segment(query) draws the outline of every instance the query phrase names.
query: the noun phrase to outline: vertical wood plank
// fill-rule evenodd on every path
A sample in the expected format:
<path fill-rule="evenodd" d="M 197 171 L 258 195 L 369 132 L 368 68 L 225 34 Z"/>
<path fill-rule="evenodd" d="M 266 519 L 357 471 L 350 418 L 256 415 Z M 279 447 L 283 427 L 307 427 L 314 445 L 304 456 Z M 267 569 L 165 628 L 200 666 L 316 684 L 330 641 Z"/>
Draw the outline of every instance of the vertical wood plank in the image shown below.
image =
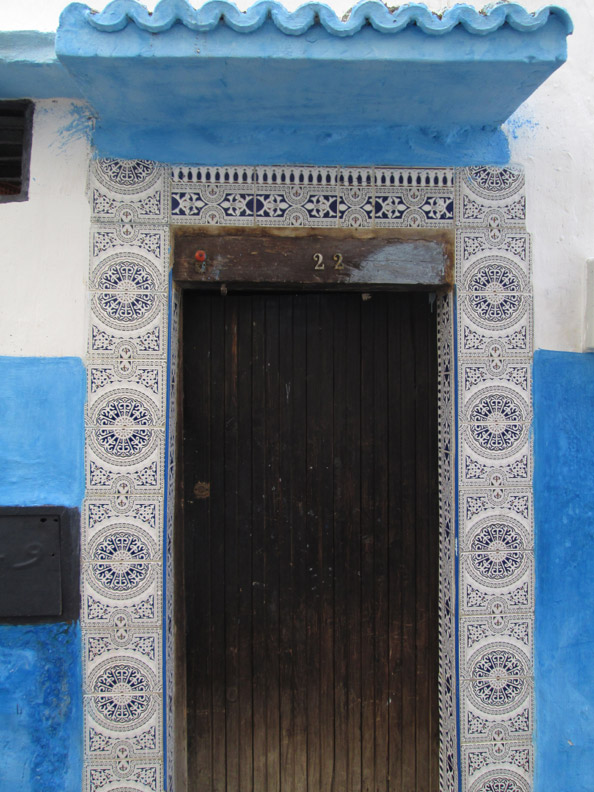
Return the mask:
<path fill-rule="evenodd" d="M 266 696 L 267 692 L 266 665 L 267 638 L 265 586 L 266 582 L 265 493 L 266 469 L 265 443 L 266 431 L 265 391 L 266 379 L 265 322 L 265 302 L 263 296 L 254 296 L 252 307 L 252 445 L 251 472 L 252 496 L 252 579 L 253 646 L 252 651 L 253 673 L 253 785 L 254 792 L 267 790 Z"/>
<path fill-rule="evenodd" d="M 320 745 L 321 762 L 320 789 L 333 790 L 335 749 L 334 738 L 334 673 L 334 566 L 334 444 L 333 421 L 334 404 L 333 385 L 333 366 L 334 348 L 332 342 L 334 331 L 334 312 L 337 301 L 325 298 L 320 299 L 320 314 L 319 318 L 320 336 L 318 340 L 320 373 L 317 384 L 318 404 L 318 423 L 315 430 L 318 449 L 317 469 L 313 471 L 316 483 L 316 500 L 312 505 L 318 524 L 318 535 L 320 606 Z"/>
<path fill-rule="evenodd" d="M 307 698 L 307 790 L 311 791 L 320 789 L 321 773 L 320 713 L 321 695 L 320 642 L 321 624 L 320 578 L 322 573 L 320 559 L 320 512 L 318 479 L 320 466 L 319 451 L 320 439 L 318 434 L 321 411 L 321 400 L 320 383 L 323 379 L 321 349 L 321 297 L 313 294 L 307 302 L 307 364 L 306 383 L 307 416 L 306 433 L 307 440 L 306 487 L 306 530 L 307 568 L 306 580 L 307 592 L 307 669 L 308 675 Z"/>
<path fill-rule="evenodd" d="M 347 555 L 350 523 L 353 516 L 345 507 L 347 497 L 346 490 L 349 486 L 349 451 L 346 440 L 347 424 L 347 402 L 351 395 L 347 391 L 347 355 L 350 351 L 347 346 L 347 301 L 343 300 L 334 304 L 333 351 L 333 400 L 334 404 L 333 425 L 334 448 L 333 465 L 334 496 L 333 501 L 334 540 L 333 545 L 334 569 L 334 769 L 333 790 L 347 791 L 348 763 L 348 690 L 347 686 L 348 650 L 347 605 Z M 348 302 L 349 307 L 353 302 L 353 297 Z"/>
<path fill-rule="evenodd" d="M 278 538 L 280 513 L 279 478 L 279 297 L 267 296 L 265 302 L 266 341 L 265 346 L 265 414 L 266 428 L 265 513 L 266 563 L 265 591 L 266 611 L 266 635 L 267 639 L 265 660 L 266 680 L 267 792 L 279 792 L 280 782 L 280 771 L 279 750 L 280 744 L 279 683 L 279 543 Z"/>
<path fill-rule="evenodd" d="M 389 747 L 388 724 L 390 703 L 388 671 L 388 572 L 387 568 L 388 480 L 389 461 L 388 456 L 388 412 L 387 389 L 388 378 L 387 355 L 387 314 L 389 299 L 384 295 L 378 295 L 373 316 L 373 342 L 375 355 L 373 393 L 374 500 L 373 507 L 374 552 L 373 567 L 374 603 L 374 634 L 375 638 L 374 657 L 374 701 L 375 715 L 374 720 L 375 738 L 374 789 L 383 791 L 388 789 L 388 761 Z"/>
<path fill-rule="evenodd" d="M 295 790 L 301 792 L 307 790 L 309 745 L 308 724 L 308 688 L 309 684 L 308 651 L 309 557 L 307 523 L 307 436 L 306 432 L 307 420 L 307 302 L 306 295 L 296 295 L 293 299 L 293 342 L 292 385 L 290 394 L 294 431 L 292 440 L 291 471 L 293 496 L 292 513 L 294 542 L 293 547 L 294 578 L 295 584 L 293 614 L 293 647 L 294 679 L 293 700 L 294 704 Z"/>
<path fill-rule="evenodd" d="M 403 637 L 404 623 L 402 611 L 402 595 L 403 575 L 405 564 L 403 551 L 402 530 L 403 513 L 401 494 L 402 470 L 401 450 L 403 446 L 402 434 L 403 428 L 402 422 L 401 389 L 404 383 L 401 376 L 402 354 L 401 328 L 404 312 L 400 301 L 392 300 L 388 320 L 388 440 L 390 452 L 388 479 L 389 494 L 388 515 L 388 524 L 389 628 L 389 694 L 391 702 L 389 709 L 389 750 L 388 773 L 391 790 L 402 790 L 403 727 L 402 718 L 403 662 Z"/>
<path fill-rule="evenodd" d="M 239 786 L 248 792 L 252 791 L 253 777 L 252 646 L 252 498 L 251 475 L 246 475 L 246 466 L 251 462 L 252 415 L 252 297 L 240 299 L 238 306 L 238 384 L 237 388 L 238 410 L 238 498 L 238 573 L 237 578 L 239 605 L 238 642 L 238 661 L 239 671 L 238 694 L 239 724 Z"/>
<path fill-rule="evenodd" d="M 192 634 L 186 638 L 187 651 L 186 655 L 188 730 L 189 745 L 188 758 L 188 773 L 203 790 L 209 788 L 212 771 L 212 717 L 210 679 L 212 668 L 210 633 L 211 625 L 211 577 L 210 573 L 211 533 L 210 498 L 196 497 L 195 490 L 199 482 L 210 483 L 211 476 L 210 461 L 210 301 L 199 300 L 199 295 L 188 293 L 184 299 L 184 310 L 192 318 L 184 335 L 183 379 L 196 398 L 186 405 L 184 416 L 184 430 L 186 441 L 186 459 L 184 467 L 185 519 L 185 537 L 184 578 L 191 582 L 186 591 L 186 624 Z M 197 561 L 199 565 L 199 577 L 194 581 Z"/>
<path fill-rule="evenodd" d="M 361 357 L 362 353 L 361 336 L 361 312 L 363 303 L 357 296 L 348 317 L 345 337 L 347 350 L 346 367 L 344 447 L 345 453 L 344 482 L 344 507 L 348 528 L 345 551 L 347 595 L 347 677 L 346 681 L 347 697 L 347 789 L 351 792 L 362 792 L 362 665 L 361 642 L 362 594 L 361 561 L 361 513 L 362 509 L 361 464 Z"/>
<path fill-rule="evenodd" d="M 408 300 L 402 307 L 401 342 L 401 375 L 402 379 L 401 396 L 401 422 L 402 428 L 400 453 L 401 459 L 401 478 L 400 495 L 402 502 L 402 614 L 403 631 L 402 644 L 402 662 L 403 684 L 401 701 L 402 711 L 402 789 L 415 789 L 417 780 L 415 751 L 417 727 L 416 716 L 416 604 L 416 485 L 415 481 L 416 461 L 416 413 L 417 385 L 415 375 L 414 357 L 416 353 L 416 340 L 414 334 L 414 312 Z"/>
<path fill-rule="evenodd" d="M 239 677 L 238 649 L 239 637 L 239 603 L 238 590 L 239 556 L 238 468 L 239 464 L 238 449 L 238 312 L 239 302 L 235 296 L 224 301 L 225 315 L 225 376 L 224 409 L 225 413 L 224 476 L 225 495 L 224 500 L 225 562 L 224 570 L 225 592 L 226 732 L 226 757 L 227 789 L 239 788 L 239 710 L 238 699 Z"/>
<path fill-rule="evenodd" d="M 211 678 L 212 712 L 212 773 L 211 792 L 223 792 L 227 791 L 226 734 L 226 665 L 225 602 L 225 460 L 223 451 L 225 444 L 225 327 L 224 304 L 220 301 L 213 301 L 211 309 L 211 449 L 211 533 L 212 537 L 211 564 L 211 626 L 210 637 L 213 673 Z"/>
<path fill-rule="evenodd" d="M 374 516 L 375 487 L 374 402 L 375 392 L 374 367 L 377 351 L 374 344 L 374 314 L 377 309 L 377 301 L 375 297 L 371 300 L 362 303 L 361 316 L 361 535 L 361 581 L 362 595 L 361 628 L 362 708 L 362 792 L 372 792 L 375 788 L 375 705 L 374 699 L 375 683 L 375 615 L 374 556 L 375 533 Z"/>

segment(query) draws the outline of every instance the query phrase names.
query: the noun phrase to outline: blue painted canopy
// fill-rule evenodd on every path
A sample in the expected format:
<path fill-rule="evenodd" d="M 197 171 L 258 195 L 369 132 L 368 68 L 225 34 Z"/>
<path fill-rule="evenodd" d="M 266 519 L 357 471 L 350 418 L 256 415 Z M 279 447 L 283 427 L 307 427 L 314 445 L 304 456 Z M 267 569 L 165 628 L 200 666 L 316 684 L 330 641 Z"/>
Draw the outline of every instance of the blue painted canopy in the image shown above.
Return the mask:
<path fill-rule="evenodd" d="M 99 14 L 75 2 L 62 12 L 56 40 L 57 57 L 98 114 L 94 141 L 101 155 L 213 164 L 223 161 L 230 164 L 301 162 L 348 165 L 366 163 L 437 165 L 507 161 L 508 151 L 501 124 L 566 59 L 566 37 L 571 31 L 571 20 L 564 10 L 551 6 L 531 15 L 516 4 L 501 4 L 484 13 L 462 4 L 438 16 L 419 3 L 390 10 L 377 0 L 359 3 L 343 21 L 326 5 L 311 2 L 292 13 L 272 0 L 263 0 L 242 13 L 231 3 L 213 0 L 196 11 L 186 0 L 162 0 L 152 14 L 134 0 L 116 0 Z"/>

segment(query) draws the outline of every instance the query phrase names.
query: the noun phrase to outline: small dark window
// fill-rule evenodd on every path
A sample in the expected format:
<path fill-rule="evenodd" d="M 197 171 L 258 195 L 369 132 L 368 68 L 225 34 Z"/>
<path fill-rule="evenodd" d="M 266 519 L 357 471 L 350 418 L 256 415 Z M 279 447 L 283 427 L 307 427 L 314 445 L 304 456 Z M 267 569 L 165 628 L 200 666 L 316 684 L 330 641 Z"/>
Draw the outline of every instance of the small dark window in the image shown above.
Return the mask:
<path fill-rule="evenodd" d="M 33 102 L 26 100 L 0 101 L 0 202 L 17 201 L 26 200 L 28 196 L 29 170 L 33 108 Z"/>

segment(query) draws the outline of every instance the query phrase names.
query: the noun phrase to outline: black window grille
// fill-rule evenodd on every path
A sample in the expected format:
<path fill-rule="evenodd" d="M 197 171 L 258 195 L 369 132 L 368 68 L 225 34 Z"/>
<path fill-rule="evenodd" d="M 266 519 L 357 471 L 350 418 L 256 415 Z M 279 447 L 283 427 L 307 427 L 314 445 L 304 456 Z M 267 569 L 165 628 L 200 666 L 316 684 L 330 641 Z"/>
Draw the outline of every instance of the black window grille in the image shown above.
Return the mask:
<path fill-rule="evenodd" d="M 26 100 L 0 101 L 0 202 L 26 200 L 28 196 L 29 174 L 33 109 L 33 102 Z"/>

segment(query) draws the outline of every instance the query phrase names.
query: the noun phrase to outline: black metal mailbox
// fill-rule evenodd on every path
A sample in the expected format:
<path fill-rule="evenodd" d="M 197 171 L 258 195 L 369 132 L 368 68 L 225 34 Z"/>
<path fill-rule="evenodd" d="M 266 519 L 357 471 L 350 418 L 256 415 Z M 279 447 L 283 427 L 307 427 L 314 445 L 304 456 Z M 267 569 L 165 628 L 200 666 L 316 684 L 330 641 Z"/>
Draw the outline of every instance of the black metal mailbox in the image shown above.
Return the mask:
<path fill-rule="evenodd" d="M 71 621 L 79 618 L 80 608 L 79 573 L 79 554 L 80 514 L 78 509 L 56 506 L 32 507 L 16 507 L 0 507 L 0 621 L 6 623 L 30 623 Z"/>

